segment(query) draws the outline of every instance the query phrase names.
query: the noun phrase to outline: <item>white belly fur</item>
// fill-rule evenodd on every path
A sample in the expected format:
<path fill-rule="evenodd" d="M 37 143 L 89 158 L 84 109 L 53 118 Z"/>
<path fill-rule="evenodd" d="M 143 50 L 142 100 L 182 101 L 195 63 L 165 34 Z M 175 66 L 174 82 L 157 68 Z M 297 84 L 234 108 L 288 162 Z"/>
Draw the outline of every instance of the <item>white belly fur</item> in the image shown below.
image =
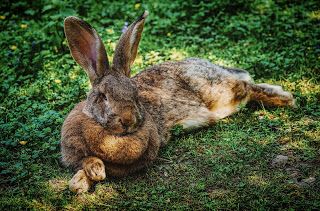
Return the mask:
<path fill-rule="evenodd" d="M 244 99 L 240 102 L 237 104 L 232 103 L 232 99 L 230 96 L 226 95 L 221 95 L 225 97 L 220 97 L 219 101 L 216 102 L 214 107 L 209 110 L 209 109 L 205 107 L 201 107 L 196 111 L 195 111 L 186 118 L 182 120 L 179 121 L 178 124 L 183 126 L 184 129 L 192 129 L 201 127 L 206 126 L 226 117 L 231 115 L 239 110 L 241 104 L 246 104 L 248 100 L 248 98 Z"/>
<path fill-rule="evenodd" d="M 181 120 L 176 124 L 181 125 L 182 125 L 184 129 L 193 129 L 205 126 L 207 126 L 218 120 L 226 117 L 232 114 L 238 110 L 236 106 L 230 107 L 232 106 L 226 106 L 224 107 L 220 107 L 214 111 L 211 111 L 206 108 L 199 108 L 199 110 L 190 115 L 186 118 L 182 120 Z"/>

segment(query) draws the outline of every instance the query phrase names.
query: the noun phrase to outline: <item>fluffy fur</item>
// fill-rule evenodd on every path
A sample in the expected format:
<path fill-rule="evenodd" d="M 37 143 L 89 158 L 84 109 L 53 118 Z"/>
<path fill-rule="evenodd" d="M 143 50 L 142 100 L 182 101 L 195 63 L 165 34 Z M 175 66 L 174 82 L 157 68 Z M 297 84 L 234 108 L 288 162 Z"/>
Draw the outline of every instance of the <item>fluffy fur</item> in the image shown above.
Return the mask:
<path fill-rule="evenodd" d="M 76 173 L 69 183 L 70 189 L 78 193 L 87 191 L 94 181 L 104 180 L 106 175 L 115 176 L 123 176 L 141 169 L 151 164 L 157 156 L 160 147 L 166 144 L 170 136 L 169 130 L 178 123 L 186 129 L 210 125 L 220 119 L 230 115 L 237 111 L 240 106 L 252 100 L 261 101 L 268 106 L 294 106 L 294 99 L 290 93 L 283 91 L 281 87 L 265 84 L 254 84 L 246 71 L 219 66 L 202 59 L 192 58 L 177 62 L 168 62 L 150 67 L 134 77 L 130 79 L 130 67 L 135 59 L 145 20 L 147 14 L 146 12 L 129 26 L 127 31 L 122 35 L 116 48 L 112 66 L 108 62 L 105 49 L 100 38 L 94 29 L 87 23 L 75 17 L 68 17 L 65 21 L 65 32 L 73 58 L 81 65 L 88 74 L 92 87 L 86 100 L 77 104 L 67 117 L 63 125 L 61 135 L 61 142 L 62 162 L 67 166 L 73 167 Z"/>

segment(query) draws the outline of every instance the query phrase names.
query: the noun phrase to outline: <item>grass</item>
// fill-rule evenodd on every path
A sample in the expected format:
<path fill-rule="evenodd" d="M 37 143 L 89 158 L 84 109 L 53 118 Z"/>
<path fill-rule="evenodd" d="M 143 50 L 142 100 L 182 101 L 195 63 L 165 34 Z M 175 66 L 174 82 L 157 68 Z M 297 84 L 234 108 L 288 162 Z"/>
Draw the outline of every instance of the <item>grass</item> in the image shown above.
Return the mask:
<path fill-rule="evenodd" d="M 60 0 L 26 1 L 5 1 L 0 6 L 0 69 L 0 206 L 0 210 L 35 209 L 53 210 L 58 209 L 152 209 L 167 210 L 171 209 L 190 210 L 202 209 L 255 210 L 312 210 L 320 209 L 320 56 L 319 2 L 315 1 L 239 1 L 218 1 L 195 3 L 191 1 L 152 1 L 144 3 L 133 1 L 113 1 L 102 3 L 81 0 L 69 3 Z M 69 15 L 77 15 L 91 23 L 102 37 L 110 57 L 125 21 L 132 22 L 145 8 L 151 12 L 146 24 L 137 59 L 133 68 L 134 73 L 142 71 L 145 67 L 165 61 L 194 56 L 208 59 L 215 63 L 247 69 L 257 82 L 266 82 L 281 85 L 293 93 L 297 101 L 298 109 L 280 108 L 266 109 L 262 104 L 250 104 L 234 115 L 219 122 L 214 126 L 189 133 L 185 133 L 178 128 L 173 129 L 174 136 L 169 145 L 161 150 L 158 161 L 150 168 L 124 179 L 108 178 L 105 182 L 97 184 L 92 192 L 76 196 L 67 189 L 67 182 L 72 176 L 72 172 L 59 164 L 59 147 L 60 129 L 64 118 L 76 103 L 84 99 L 90 87 L 85 72 L 71 59 L 63 33 L 63 19 Z M 288 156 L 289 160 L 285 166 L 273 167 L 270 162 L 279 154 Z M 313 182 L 305 181 L 309 178 L 315 178 Z"/>

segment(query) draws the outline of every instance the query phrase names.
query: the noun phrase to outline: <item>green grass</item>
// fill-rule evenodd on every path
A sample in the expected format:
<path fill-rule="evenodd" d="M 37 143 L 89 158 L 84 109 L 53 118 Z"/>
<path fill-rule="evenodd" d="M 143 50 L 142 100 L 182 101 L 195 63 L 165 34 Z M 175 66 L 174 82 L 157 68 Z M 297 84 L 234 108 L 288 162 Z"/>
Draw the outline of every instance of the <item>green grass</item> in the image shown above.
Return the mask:
<path fill-rule="evenodd" d="M 275 1 L 271 0 L 241 1 L 213 1 L 209 3 L 196 3 L 190 0 L 173 1 L 165 0 L 140 3 L 133 1 L 114 1 L 103 3 L 82 0 L 66 3 L 60 0 L 26 1 L 5 1 L 0 6 L 0 144 L 0 210 L 33 209 L 125 209 L 194 210 L 198 209 L 259 210 L 279 209 L 303 210 L 320 209 L 320 75 L 320 6 L 318 1 Z M 133 68 L 134 73 L 142 71 L 145 67 L 165 61 L 194 56 L 208 59 L 215 63 L 247 69 L 257 82 L 266 82 L 281 85 L 293 93 L 297 101 L 298 109 L 282 108 L 267 109 L 260 104 L 250 104 L 234 115 L 219 122 L 214 126 L 185 134 L 178 127 L 173 130 L 174 138 L 160 153 L 160 158 L 152 167 L 134 175 L 121 179 L 110 178 L 99 184 L 89 193 L 76 196 L 67 189 L 67 181 L 73 176 L 71 171 L 61 167 L 59 148 L 60 131 L 64 118 L 76 103 L 84 99 L 89 88 L 88 80 L 84 72 L 71 58 L 63 32 L 63 19 L 69 15 L 77 15 L 91 23 L 102 37 L 110 57 L 125 21 L 132 22 L 145 9 L 150 11 L 139 50 L 139 55 Z M 272 158 L 280 154 L 289 156 L 288 164 L 281 167 L 271 167 Z M 302 182 L 309 177 L 315 177 L 315 182 L 308 184 Z"/>

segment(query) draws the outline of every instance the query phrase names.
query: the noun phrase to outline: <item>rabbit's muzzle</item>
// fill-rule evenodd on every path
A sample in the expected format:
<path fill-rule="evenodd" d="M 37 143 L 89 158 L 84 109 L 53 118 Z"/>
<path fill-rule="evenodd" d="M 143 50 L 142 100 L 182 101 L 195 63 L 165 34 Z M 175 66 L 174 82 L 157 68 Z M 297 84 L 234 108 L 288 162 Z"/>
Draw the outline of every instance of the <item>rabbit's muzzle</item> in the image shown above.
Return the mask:
<path fill-rule="evenodd" d="M 134 112 L 131 110 L 127 110 L 129 111 L 124 111 L 117 115 L 113 120 L 114 121 L 109 121 L 105 124 L 103 124 L 104 127 L 109 130 L 112 134 L 121 135 L 126 135 L 137 131 L 142 123 L 143 119 L 142 115 L 138 112 Z"/>
<path fill-rule="evenodd" d="M 137 119 L 136 115 L 135 115 L 130 112 L 124 112 L 119 119 L 119 121 L 123 128 L 126 132 L 129 132 L 135 128 L 137 124 L 138 119 Z"/>

